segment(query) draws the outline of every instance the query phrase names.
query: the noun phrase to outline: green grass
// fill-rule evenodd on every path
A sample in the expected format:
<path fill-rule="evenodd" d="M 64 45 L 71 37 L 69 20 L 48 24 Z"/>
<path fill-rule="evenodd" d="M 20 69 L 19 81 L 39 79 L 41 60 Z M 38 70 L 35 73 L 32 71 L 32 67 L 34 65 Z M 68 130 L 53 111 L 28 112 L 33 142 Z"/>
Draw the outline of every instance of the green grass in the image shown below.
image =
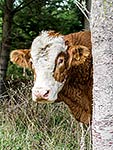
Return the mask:
<path fill-rule="evenodd" d="M 23 79 L 21 80 L 25 79 L 24 80 L 28 79 L 32 79 L 33 81 L 33 75 L 31 71 L 27 69 L 24 70 L 22 67 L 17 66 L 17 65 L 12 63 L 12 62 L 9 61 L 6 75 L 7 75 L 7 78 L 18 79 Z"/>
<path fill-rule="evenodd" d="M 0 127 L 0 150 L 80 150 L 81 144 L 80 145 L 82 131 L 80 125 L 73 117 L 69 112 L 69 111 L 65 104 L 61 103 L 47 104 L 37 104 L 31 100 L 31 91 L 32 83 L 31 81 L 21 82 L 15 81 L 17 80 L 11 81 L 11 80 L 8 82 L 9 86 L 7 90 L 9 96 L 3 98 L 3 101 L 1 101 L 0 108 L 0 116 L 1 120 Z M 85 147 L 87 147 L 83 150 L 91 150 L 91 144 L 90 140 L 89 131 L 85 136 Z"/>

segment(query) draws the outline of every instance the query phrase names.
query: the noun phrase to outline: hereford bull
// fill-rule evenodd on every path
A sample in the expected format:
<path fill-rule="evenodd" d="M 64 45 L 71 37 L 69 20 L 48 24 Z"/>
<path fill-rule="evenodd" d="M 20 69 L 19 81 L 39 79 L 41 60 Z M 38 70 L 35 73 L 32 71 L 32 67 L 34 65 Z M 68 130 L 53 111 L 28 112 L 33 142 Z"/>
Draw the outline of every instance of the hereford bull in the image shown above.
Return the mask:
<path fill-rule="evenodd" d="M 67 104 L 75 118 L 79 121 L 87 124 L 91 121 L 92 109 L 92 67 L 91 44 L 91 36 L 90 32 L 86 31 L 71 34 L 64 36 L 59 34 L 52 31 L 42 31 L 40 35 L 35 38 L 32 43 L 31 50 L 15 50 L 11 52 L 11 61 L 23 67 L 31 68 L 34 73 L 34 85 L 32 89 L 32 99 L 37 102 L 41 103 L 52 102 L 50 103 L 63 101 L 66 105 Z"/>

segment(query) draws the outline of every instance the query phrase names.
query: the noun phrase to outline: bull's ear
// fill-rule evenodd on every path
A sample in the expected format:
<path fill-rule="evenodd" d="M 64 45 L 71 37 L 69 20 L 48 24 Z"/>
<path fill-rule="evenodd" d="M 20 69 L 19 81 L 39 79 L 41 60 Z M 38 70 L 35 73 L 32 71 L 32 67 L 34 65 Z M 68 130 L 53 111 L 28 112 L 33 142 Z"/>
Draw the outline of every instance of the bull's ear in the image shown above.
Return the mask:
<path fill-rule="evenodd" d="M 89 56 L 91 56 L 91 52 L 87 47 L 80 45 L 75 45 L 77 46 L 72 46 L 68 49 L 69 59 L 69 66 L 72 67 L 70 66 L 75 66 L 76 64 L 76 66 L 84 63 Z"/>
<path fill-rule="evenodd" d="M 22 67 L 31 69 L 32 65 L 31 60 L 30 49 L 21 49 L 17 50 L 13 50 L 10 54 L 10 60 L 14 63 Z"/>

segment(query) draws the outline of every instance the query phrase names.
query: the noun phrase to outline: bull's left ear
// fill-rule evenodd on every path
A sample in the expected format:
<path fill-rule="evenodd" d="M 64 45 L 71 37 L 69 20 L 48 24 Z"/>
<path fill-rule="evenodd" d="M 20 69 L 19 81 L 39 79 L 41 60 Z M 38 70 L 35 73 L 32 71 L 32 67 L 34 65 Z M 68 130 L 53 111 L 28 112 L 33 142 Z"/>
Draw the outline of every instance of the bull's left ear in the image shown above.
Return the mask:
<path fill-rule="evenodd" d="M 10 60 L 14 63 L 22 67 L 31 69 L 32 68 L 31 57 L 30 53 L 30 49 L 20 49 L 18 50 L 13 50 L 10 54 Z"/>
<path fill-rule="evenodd" d="M 69 64 L 70 68 L 72 66 L 83 64 L 90 55 L 91 57 L 91 52 L 87 47 L 80 45 L 75 45 L 77 46 L 73 46 L 69 47 L 68 51 L 69 57 Z"/>

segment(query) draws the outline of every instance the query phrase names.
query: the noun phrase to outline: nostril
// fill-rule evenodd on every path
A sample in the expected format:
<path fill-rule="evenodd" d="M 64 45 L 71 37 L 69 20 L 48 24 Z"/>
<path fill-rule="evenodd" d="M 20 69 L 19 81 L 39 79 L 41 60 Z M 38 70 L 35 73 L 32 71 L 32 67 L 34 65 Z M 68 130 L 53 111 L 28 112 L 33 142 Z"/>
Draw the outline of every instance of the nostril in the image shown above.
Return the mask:
<path fill-rule="evenodd" d="M 50 91 L 48 89 L 44 95 L 42 96 L 47 97 L 48 97 L 48 95 Z"/>

